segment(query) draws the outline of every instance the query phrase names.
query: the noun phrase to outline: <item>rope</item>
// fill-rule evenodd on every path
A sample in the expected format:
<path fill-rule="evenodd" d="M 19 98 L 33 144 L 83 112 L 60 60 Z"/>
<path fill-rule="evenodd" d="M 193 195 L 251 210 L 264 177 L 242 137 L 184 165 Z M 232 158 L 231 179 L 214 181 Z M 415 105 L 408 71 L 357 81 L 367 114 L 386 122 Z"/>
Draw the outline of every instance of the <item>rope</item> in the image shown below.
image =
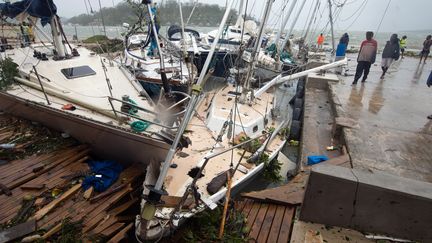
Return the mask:
<path fill-rule="evenodd" d="M 377 35 L 377 33 L 378 33 L 384 18 L 386 14 L 391 3 L 391 0 L 389 0 L 385 10 L 378 26 L 377 31 L 376 29 L 375 35 Z"/>

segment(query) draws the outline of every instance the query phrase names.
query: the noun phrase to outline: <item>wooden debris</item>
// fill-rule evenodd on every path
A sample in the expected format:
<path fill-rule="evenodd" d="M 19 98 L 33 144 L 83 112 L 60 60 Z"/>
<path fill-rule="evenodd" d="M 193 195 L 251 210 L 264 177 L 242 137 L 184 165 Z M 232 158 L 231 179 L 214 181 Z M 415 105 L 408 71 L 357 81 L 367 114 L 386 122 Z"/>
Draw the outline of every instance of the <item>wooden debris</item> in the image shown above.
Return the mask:
<path fill-rule="evenodd" d="M 228 172 L 231 174 L 233 174 L 233 170 L 231 169 L 226 171 L 225 171 L 216 176 L 209 182 L 207 186 L 207 190 L 210 194 L 211 195 L 217 192 L 226 184 L 228 180 L 227 173 Z"/>
<path fill-rule="evenodd" d="M 37 240 L 41 240 L 43 239 L 42 236 L 37 234 L 38 235 L 34 235 L 26 237 L 21 240 L 21 243 L 36 242 L 40 242 Z"/>
<path fill-rule="evenodd" d="M 40 190 L 45 188 L 46 184 L 26 184 L 19 187 L 22 189 L 25 190 Z"/>
<path fill-rule="evenodd" d="M 130 223 L 119 232 L 111 238 L 108 242 L 109 243 L 114 243 L 121 242 L 121 241 L 126 239 L 127 237 L 127 233 L 132 229 L 133 225 L 133 223 Z"/>
<path fill-rule="evenodd" d="M 50 203 L 43 208 L 36 212 L 35 216 L 33 217 L 37 220 L 39 220 L 43 217 L 53 209 L 59 204 L 67 199 L 75 193 L 81 188 L 81 184 L 76 184 L 78 185 L 75 185 L 63 194 L 61 196 Z"/>
<path fill-rule="evenodd" d="M 108 190 L 104 192 L 99 194 L 96 196 L 90 199 L 91 204 L 92 203 L 96 202 L 101 199 L 110 195 L 123 189 L 128 185 L 126 184 L 122 184 L 111 188 Z"/>
<path fill-rule="evenodd" d="M 41 237 L 46 240 L 47 239 L 58 232 L 59 231 L 61 230 L 62 226 L 62 222 L 61 222 L 57 224 L 53 227 Z"/>
<path fill-rule="evenodd" d="M 286 184 L 279 187 L 264 190 L 255 192 L 243 193 L 242 195 L 243 197 L 252 199 L 264 202 L 268 202 L 285 205 L 296 205 L 301 204 L 303 200 L 306 182 L 306 174 L 299 174 L 292 180 Z"/>
<path fill-rule="evenodd" d="M 26 222 L 7 229 L 5 230 L 0 232 L 0 243 L 12 241 L 35 231 L 36 229 L 36 222 L 35 220 L 31 220 Z"/>
<path fill-rule="evenodd" d="M 83 198 L 87 200 L 89 200 L 92 196 L 94 189 L 95 188 L 91 187 L 85 191 L 83 195 Z"/>
<path fill-rule="evenodd" d="M 4 193 L 4 194 L 8 196 L 12 196 L 12 193 L 9 188 L 5 185 L 1 183 L 0 184 L 0 194 Z"/>

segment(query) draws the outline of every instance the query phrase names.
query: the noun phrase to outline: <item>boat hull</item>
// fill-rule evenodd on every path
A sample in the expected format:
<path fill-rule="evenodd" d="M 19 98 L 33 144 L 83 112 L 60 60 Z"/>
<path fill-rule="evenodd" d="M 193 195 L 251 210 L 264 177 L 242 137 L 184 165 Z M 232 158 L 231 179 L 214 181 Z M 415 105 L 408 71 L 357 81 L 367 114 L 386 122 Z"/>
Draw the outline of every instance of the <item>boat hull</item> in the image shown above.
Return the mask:
<path fill-rule="evenodd" d="M 65 132 L 83 143 L 90 145 L 93 153 L 103 159 L 111 159 L 125 164 L 136 163 L 148 164 L 151 162 L 161 162 L 165 157 L 170 145 L 162 141 L 155 139 L 114 126 L 93 120 L 64 111 L 53 108 L 0 91 L 0 110 L 22 118 L 37 122 L 60 132 Z"/>

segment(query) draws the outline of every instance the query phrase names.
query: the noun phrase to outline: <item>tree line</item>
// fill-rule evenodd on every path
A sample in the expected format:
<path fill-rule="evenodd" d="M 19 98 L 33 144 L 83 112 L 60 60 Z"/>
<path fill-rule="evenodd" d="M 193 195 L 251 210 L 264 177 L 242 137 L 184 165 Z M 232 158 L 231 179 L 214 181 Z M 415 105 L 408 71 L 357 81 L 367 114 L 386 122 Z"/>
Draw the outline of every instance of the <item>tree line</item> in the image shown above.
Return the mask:
<path fill-rule="evenodd" d="M 68 23 L 82 25 L 94 25 L 101 24 L 102 20 L 101 15 L 104 19 L 105 25 L 112 26 L 120 25 L 124 23 L 133 24 L 139 20 L 140 11 L 144 11 L 147 15 L 146 7 L 128 2 L 123 2 L 114 7 L 102 8 L 102 15 L 98 10 L 92 13 L 79 15 L 71 18 L 66 21 Z M 220 22 L 225 11 L 225 8 L 215 4 L 209 4 L 197 3 L 194 10 L 193 14 L 190 19 L 189 25 L 196 26 L 217 26 Z M 158 10 L 158 19 L 161 25 L 167 25 L 180 24 L 180 17 L 179 6 L 176 0 L 168 0 L 157 6 Z M 182 3 L 182 9 L 184 21 L 187 20 L 194 6 L 194 3 Z M 235 10 L 231 10 L 229 20 L 230 24 L 234 24 L 237 18 L 237 13 Z"/>

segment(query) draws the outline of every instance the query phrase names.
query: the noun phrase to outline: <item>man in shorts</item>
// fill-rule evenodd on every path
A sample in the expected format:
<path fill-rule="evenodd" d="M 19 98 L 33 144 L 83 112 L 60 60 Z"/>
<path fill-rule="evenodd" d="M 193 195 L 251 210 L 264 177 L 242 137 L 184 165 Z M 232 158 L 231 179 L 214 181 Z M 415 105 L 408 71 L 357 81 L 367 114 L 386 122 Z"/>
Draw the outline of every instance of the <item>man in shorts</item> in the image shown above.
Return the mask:
<path fill-rule="evenodd" d="M 424 58 L 424 63 L 426 63 L 426 60 L 430 52 L 430 49 L 432 45 L 432 35 L 428 35 L 423 43 L 423 48 L 420 54 L 420 64 L 423 58 Z"/>

